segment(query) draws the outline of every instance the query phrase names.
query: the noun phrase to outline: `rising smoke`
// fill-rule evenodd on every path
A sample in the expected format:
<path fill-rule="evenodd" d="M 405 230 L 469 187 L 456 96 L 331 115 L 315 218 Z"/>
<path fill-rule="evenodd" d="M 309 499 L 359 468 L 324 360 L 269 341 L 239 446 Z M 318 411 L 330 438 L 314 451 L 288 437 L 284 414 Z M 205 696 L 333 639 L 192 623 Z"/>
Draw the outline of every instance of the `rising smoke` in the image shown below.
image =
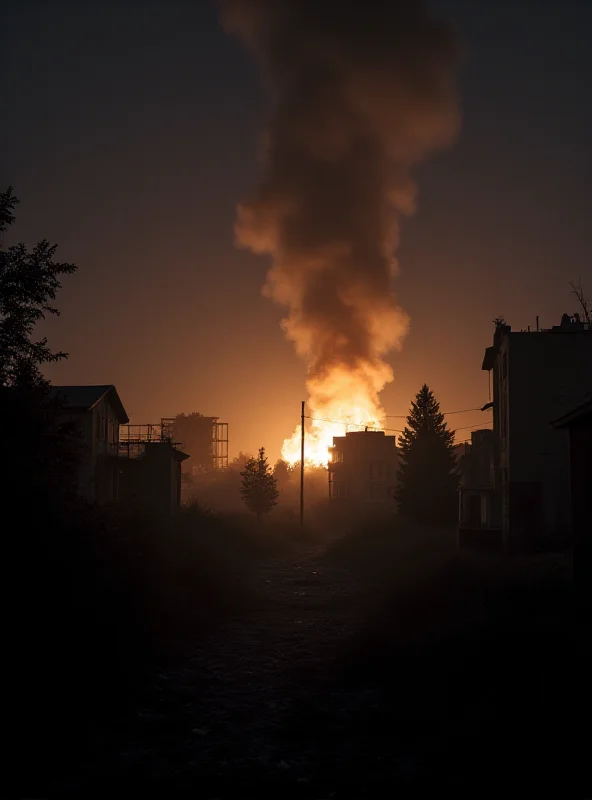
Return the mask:
<path fill-rule="evenodd" d="M 431 151 L 450 145 L 458 132 L 459 113 L 454 81 L 458 57 L 450 28 L 429 14 L 422 3 L 411 0 L 379 0 L 337 3 L 332 0 L 221 0 L 223 24 L 243 40 L 259 64 L 274 103 L 265 141 L 265 176 L 252 197 L 239 206 L 236 230 L 240 245 L 273 258 L 264 293 L 289 310 L 283 326 L 308 368 L 309 407 L 315 416 L 379 425 L 383 415 L 378 394 L 394 376 L 385 355 L 399 346 L 408 328 L 408 317 L 397 303 L 393 291 L 400 217 L 414 212 L 416 189 L 409 171 Z M 283 452 L 291 461 L 291 445 L 288 440 Z M 313 424 L 312 436 L 323 438 Z"/>

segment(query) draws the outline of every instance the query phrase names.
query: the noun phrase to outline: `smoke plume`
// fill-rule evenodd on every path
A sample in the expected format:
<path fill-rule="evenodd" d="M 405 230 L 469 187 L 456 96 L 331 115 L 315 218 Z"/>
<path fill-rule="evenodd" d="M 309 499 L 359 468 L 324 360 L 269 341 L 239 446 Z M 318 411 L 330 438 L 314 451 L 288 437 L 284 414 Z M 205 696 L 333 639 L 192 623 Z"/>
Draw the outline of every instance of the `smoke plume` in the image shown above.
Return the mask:
<path fill-rule="evenodd" d="M 265 139 L 265 175 L 252 196 L 238 207 L 237 241 L 257 254 L 270 254 L 272 263 L 263 292 L 289 310 L 282 327 L 308 368 L 309 409 L 315 417 L 379 425 L 383 416 L 378 394 L 394 376 L 386 354 L 399 347 L 408 327 L 408 317 L 398 305 L 393 292 L 400 217 L 414 212 L 417 191 L 410 170 L 432 151 L 451 145 L 459 128 L 459 108 L 454 82 L 458 58 L 450 28 L 429 14 L 422 3 L 406 0 L 336 3 L 331 0 L 220 0 L 224 27 L 241 38 L 259 64 L 274 103 Z M 326 428 L 313 422 L 311 435 L 321 449 L 326 448 Z M 289 461 L 299 457 L 298 448 L 288 439 L 283 450 Z"/>

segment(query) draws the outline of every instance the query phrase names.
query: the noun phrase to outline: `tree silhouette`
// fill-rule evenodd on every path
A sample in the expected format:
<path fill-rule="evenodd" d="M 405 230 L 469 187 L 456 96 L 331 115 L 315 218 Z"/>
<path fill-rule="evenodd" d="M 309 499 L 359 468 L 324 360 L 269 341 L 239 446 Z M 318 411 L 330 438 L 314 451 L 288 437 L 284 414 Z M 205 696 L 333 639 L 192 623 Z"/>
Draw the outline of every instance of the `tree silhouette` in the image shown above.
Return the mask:
<path fill-rule="evenodd" d="M 246 505 L 259 519 L 262 515 L 270 512 L 277 504 L 278 492 L 275 478 L 265 455 L 265 448 L 261 447 L 257 458 L 249 458 L 241 474 L 242 481 L 241 488 L 241 495 Z"/>
<path fill-rule="evenodd" d="M 53 258 L 57 247 L 44 239 L 38 242 L 30 252 L 22 242 L 5 249 L 3 243 L 5 229 L 14 222 L 14 210 L 18 202 L 10 187 L 0 194 L 0 386 L 4 387 L 28 385 L 46 386 L 39 366 L 68 357 L 64 352 L 53 353 L 48 346 L 46 337 L 39 340 L 33 340 L 34 327 L 48 314 L 59 315 L 59 311 L 52 304 L 61 285 L 59 276 L 73 273 L 76 269 L 75 264 L 54 262 Z"/>
<path fill-rule="evenodd" d="M 61 285 L 59 277 L 77 270 L 74 264 L 54 262 L 56 246 L 43 239 L 29 251 L 23 243 L 4 248 L 4 233 L 14 221 L 14 210 L 18 202 L 10 187 L 4 192 L 0 192 L 0 403 L 5 419 L 10 421 L 3 434 L 3 445 L 12 458 L 10 474 L 3 479 L 2 489 L 14 495 L 28 492 L 32 485 L 39 493 L 43 487 L 49 495 L 61 491 L 72 478 L 76 455 L 71 424 L 57 422 L 52 410 L 58 401 L 49 402 L 49 383 L 42 374 L 41 367 L 45 364 L 67 357 L 65 353 L 51 351 L 45 338 L 35 340 L 34 334 L 35 325 L 48 314 L 57 315 L 58 311 L 52 304 Z"/>
<path fill-rule="evenodd" d="M 399 440 L 401 463 L 398 475 L 398 486 L 396 492 L 400 513 L 419 522 L 440 525 L 450 524 L 456 519 L 458 481 L 453 441 L 454 433 L 448 429 L 433 393 L 425 383 L 417 394 L 406 422 L 406 426 Z"/>
<path fill-rule="evenodd" d="M 273 474 L 276 480 L 277 489 L 283 492 L 292 483 L 294 470 L 287 461 L 280 459 L 276 463 L 273 470 Z"/>

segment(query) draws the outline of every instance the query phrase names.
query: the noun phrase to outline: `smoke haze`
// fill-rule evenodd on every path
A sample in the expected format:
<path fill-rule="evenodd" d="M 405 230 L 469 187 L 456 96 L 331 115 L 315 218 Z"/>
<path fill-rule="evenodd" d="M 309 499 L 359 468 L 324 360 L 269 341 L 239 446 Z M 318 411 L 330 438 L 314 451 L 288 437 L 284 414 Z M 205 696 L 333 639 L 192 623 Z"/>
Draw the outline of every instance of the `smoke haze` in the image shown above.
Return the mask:
<path fill-rule="evenodd" d="M 228 31 L 240 37 L 258 62 L 274 103 L 265 138 L 265 173 L 253 196 L 238 206 L 237 241 L 257 254 L 270 254 L 272 263 L 263 292 L 289 310 L 282 326 L 308 368 L 309 407 L 313 416 L 380 426 L 383 416 L 378 394 L 394 376 L 386 354 L 399 347 L 410 323 L 393 292 L 400 218 L 415 210 L 416 190 L 410 170 L 432 151 L 451 145 L 459 130 L 459 110 L 455 84 L 457 53 L 450 27 L 433 17 L 420 2 L 335 3 L 331 0 L 221 0 L 223 23 Z M 308 443 L 318 445 L 320 456 L 311 460 L 326 461 L 327 435 L 344 433 L 313 421 Z M 287 439 L 283 455 L 292 461 L 299 457 L 297 443 Z"/>

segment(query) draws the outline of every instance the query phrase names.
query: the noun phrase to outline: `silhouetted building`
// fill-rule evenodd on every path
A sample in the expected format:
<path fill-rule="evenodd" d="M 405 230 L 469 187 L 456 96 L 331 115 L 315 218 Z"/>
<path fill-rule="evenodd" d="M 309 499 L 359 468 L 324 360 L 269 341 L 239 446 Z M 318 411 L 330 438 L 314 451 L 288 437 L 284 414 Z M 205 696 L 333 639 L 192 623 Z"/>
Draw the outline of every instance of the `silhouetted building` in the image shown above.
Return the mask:
<path fill-rule="evenodd" d="M 98 386 L 56 386 L 52 388 L 51 396 L 61 402 L 63 409 L 60 415 L 65 420 L 74 422 L 81 436 L 81 460 L 78 470 L 78 493 L 91 503 L 103 504 L 117 500 L 119 496 L 118 456 L 119 452 L 119 427 L 130 421 L 113 384 Z"/>
<path fill-rule="evenodd" d="M 501 545 L 501 524 L 499 502 L 494 486 L 494 432 L 488 428 L 471 432 L 471 442 L 464 445 L 464 454 L 459 460 L 460 485 L 459 492 L 459 545 L 474 547 L 481 549 L 499 549 Z"/>
<path fill-rule="evenodd" d="M 494 433 L 494 487 L 499 494 L 503 543 L 508 548 L 537 545 L 547 538 L 569 536 L 572 522 L 569 477 L 569 443 L 567 431 L 551 426 L 550 421 L 564 414 L 592 390 L 592 326 L 564 315 L 561 325 L 542 331 L 512 331 L 508 325 L 499 325 L 494 335 L 493 345 L 486 350 L 482 368 L 492 372 Z"/>
<path fill-rule="evenodd" d="M 355 507 L 373 505 L 395 506 L 394 493 L 399 460 L 395 436 L 386 436 L 383 431 L 361 431 L 359 432 L 347 432 L 344 437 L 333 437 L 333 446 L 329 448 L 330 458 L 328 465 L 329 494 L 331 501 L 344 507 Z"/>
<path fill-rule="evenodd" d="M 178 512 L 181 502 L 181 464 L 190 457 L 169 440 L 152 438 L 143 441 L 139 439 L 121 441 L 120 448 L 119 470 L 120 474 L 120 499 L 127 504 L 135 506 L 160 518 L 167 518 L 173 516 Z M 150 428 L 155 426 L 132 426 L 137 428 L 141 427 Z"/>
<path fill-rule="evenodd" d="M 588 584 L 592 575 L 592 397 L 553 422 L 554 428 L 567 430 L 569 434 L 570 466 L 571 509 L 574 552 L 574 572 L 576 579 L 583 578 Z"/>

